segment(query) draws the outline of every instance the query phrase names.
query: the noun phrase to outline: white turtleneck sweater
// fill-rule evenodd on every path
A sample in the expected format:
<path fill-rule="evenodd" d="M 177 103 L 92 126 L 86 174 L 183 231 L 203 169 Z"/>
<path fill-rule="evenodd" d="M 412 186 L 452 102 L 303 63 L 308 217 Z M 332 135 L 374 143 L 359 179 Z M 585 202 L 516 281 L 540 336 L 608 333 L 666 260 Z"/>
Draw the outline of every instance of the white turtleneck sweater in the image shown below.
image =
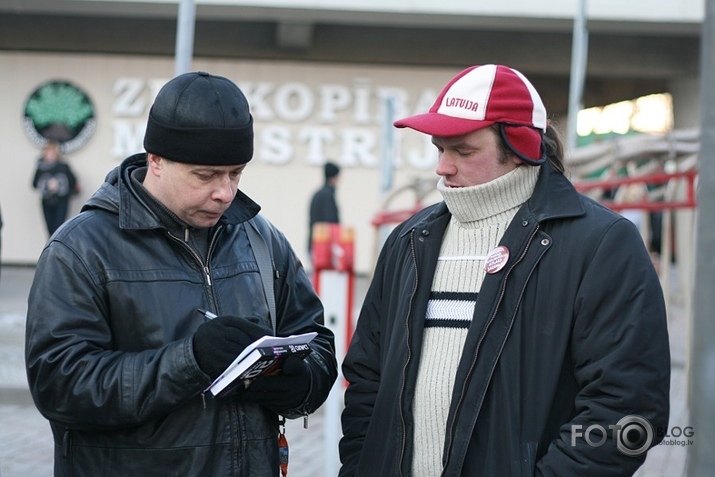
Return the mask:
<path fill-rule="evenodd" d="M 484 268 L 487 254 L 496 247 L 509 224 L 523 203 L 532 195 L 540 168 L 523 165 L 489 183 L 463 188 L 447 188 L 441 179 L 437 186 L 452 216 L 443 238 L 425 319 L 424 336 L 413 405 L 414 427 L 412 473 L 413 477 L 432 477 L 440 475 L 442 470 L 442 456 L 445 439 L 447 416 L 451 402 L 455 376 L 469 326 L 483 326 L 484 317 L 474 317 L 474 305 L 486 272 Z"/>

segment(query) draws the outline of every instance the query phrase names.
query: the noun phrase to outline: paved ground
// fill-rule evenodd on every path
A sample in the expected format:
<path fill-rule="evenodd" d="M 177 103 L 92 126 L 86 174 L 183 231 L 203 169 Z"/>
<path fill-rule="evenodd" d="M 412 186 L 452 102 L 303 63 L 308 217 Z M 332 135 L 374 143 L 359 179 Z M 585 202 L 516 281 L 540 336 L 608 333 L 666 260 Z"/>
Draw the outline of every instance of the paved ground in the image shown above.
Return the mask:
<path fill-rule="evenodd" d="M 48 424 L 35 408 L 29 395 L 24 372 L 23 343 L 27 295 L 34 268 L 4 267 L 0 278 L 0 477 L 48 477 L 52 475 L 52 440 Z M 308 430 L 304 429 L 302 420 L 289 422 L 287 432 L 291 453 L 290 477 L 333 477 L 337 471 L 337 441 L 339 437 L 339 426 L 336 420 L 341 408 L 341 397 L 337 390 L 326 405 L 310 418 Z M 686 405 L 687 386 L 685 368 L 687 353 L 686 332 L 679 292 L 676 288 L 670 301 L 670 321 L 672 364 L 671 407 L 671 426 L 684 427 L 690 425 Z M 680 445 L 662 445 L 650 450 L 645 464 L 636 475 L 640 477 L 676 477 L 684 475 L 687 447 Z M 364 289 L 364 283 L 357 283 L 356 288 Z"/>
<path fill-rule="evenodd" d="M 19 267 L 3 267 L 0 277 L 0 477 L 50 477 L 53 473 L 53 442 L 48 423 L 34 407 L 27 386 L 24 368 L 24 329 L 28 294 L 34 269 Z M 336 444 L 340 430 L 338 421 L 342 397 L 337 390 L 325 406 L 309 418 L 307 430 L 303 428 L 303 420 L 289 421 L 285 429 L 290 448 L 289 477 L 317 477 L 337 474 L 338 457 Z"/>

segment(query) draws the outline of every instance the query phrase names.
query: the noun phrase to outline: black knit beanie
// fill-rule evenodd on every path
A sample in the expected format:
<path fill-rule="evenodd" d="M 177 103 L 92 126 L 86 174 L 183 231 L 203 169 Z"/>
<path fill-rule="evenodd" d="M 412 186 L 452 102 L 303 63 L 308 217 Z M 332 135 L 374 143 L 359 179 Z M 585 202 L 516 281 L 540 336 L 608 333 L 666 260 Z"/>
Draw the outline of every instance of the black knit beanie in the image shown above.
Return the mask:
<path fill-rule="evenodd" d="M 239 165 L 249 162 L 253 155 L 253 123 L 247 99 L 239 88 L 229 79 L 204 72 L 180 74 L 161 88 L 150 110 L 144 141 L 144 147 L 146 151 L 173 161 L 192 164 L 215 165 Z"/>
<path fill-rule="evenodd" d="M 337 165 L 331 162 L 327 162 L 324 166 L 324 176 L 325 180 L 327 180 L 338 175 L 339 175 L 340 169 Z"/>

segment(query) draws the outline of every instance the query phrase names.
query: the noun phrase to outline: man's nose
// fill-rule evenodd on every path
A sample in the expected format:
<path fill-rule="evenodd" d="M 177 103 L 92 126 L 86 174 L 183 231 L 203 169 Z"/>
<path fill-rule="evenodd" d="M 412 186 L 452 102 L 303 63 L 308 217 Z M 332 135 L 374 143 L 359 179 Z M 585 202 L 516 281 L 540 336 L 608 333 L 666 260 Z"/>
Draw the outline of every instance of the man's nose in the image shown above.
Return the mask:
<path fill-rule="evenodd" d="M 454 166 L 453 162 L 448 158 L 446 154 L 442 153 L 438 155 L 438 160 L 435 172 L 438 176 L 453 175 L 454 173 Z"/>
<path fill-rule="evenodd" d="M 214 192 L 214 196 L 225 202 L 230 202 L 234 197 L 236 192 L 237 186 L 231 179 L 228 175 L 220 179 L 217 187 Z"/>

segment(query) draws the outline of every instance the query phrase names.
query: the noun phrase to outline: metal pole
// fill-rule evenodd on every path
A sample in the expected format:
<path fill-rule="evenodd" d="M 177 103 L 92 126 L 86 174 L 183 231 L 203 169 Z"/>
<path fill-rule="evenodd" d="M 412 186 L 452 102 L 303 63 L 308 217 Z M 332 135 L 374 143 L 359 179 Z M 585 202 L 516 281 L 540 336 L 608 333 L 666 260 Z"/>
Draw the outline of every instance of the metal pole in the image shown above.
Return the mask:
<path fill-rule="evenodd" d="M 190 70 L 193 53 L 195 14 L 195 5 L 194 0 L 180 0 L 177 22 L 177 31 L 175 51 L 175 76 L 191 71 Z"/>
<path fill-rule="evenodd" d="M 588 51 L 588 33 L 586 23 L 586 0 L 580 0 L 578 12 L 574 20 L 573 32 L 571 66 L 569 96 L 567 130 L 567 150 L 573 150 L 576 146 L 576 141 L 577 133 L 576 129 L 578 113 L 582 108 L 583 104 L 582 100 Z"/>
<path fill-rule="evenodd" d="M 340 368 L 347 352 L 347 337 L 348 312 L 347 303 L 352 292 L 350 288 L 352 271 L 324 270 L 320 272 L 321 286 L 320 298 L 324 306 L 325 325 L 335 334 L 335 351 L 338 363 L 338 378 L 323 406 L 324 412 L 323 441 L 324 445 L 322 454 L 324 477 L 338 476 L 340 468 L 340 459 L 337 444 L 342 436 L 340 419 L 343 407 L 345 382 Z"/>
<path fill-rule="evenodd" d="M 395 130 L 393 123 L 395 120 L 395 98 L 391 95 L 387 95 L 384 100 L 384 118 L 382 124 L 382 132 L 381 169 L 381 175 L 380 192 L 381 202 L 384 203 L 389 194 L 393 184 L 394 168 L 395 140 Z M 379 226 L 379 246 L 383 244 L 389 234 L 389 229 L 384 226 Z"/>
<path fill-rule="evenodd" d="M 382 123 L 382 135 L 383 139 L 382 143 L 381 166 L 381 186 L 380 191 L 384 199 L 392 187 L 394 160 L 394 139 L 395 133 L 393 123 L 395 119 L 395 98 L 391 95 L 387 95 L 384 100 L 384 119 Z"/>
<path fill-rule="evenodd" d="M 712 56 L 715 52 L 715 0 L 705 0 L 705 14 L 701 39 L 701 66 L 700 89 L 701 136 L 698 166 L 697 217 L 695 255 L 696 259 L 690 360 L 689 395 L 690 421 L 694 428 L 694 444 L 688 447 L 687 475 L 691 477 L 712 476 L 715 468 L 715 454 L 710 445 L 715 441 L 715 408 L 712 404 L 712 398 L 715 394 L 715 344 L 712 339 L 715 334 L 715 322 L 712 311 L 715 307 L 715 295 L 711 292 L 715 278 L 715 262 L 712 257 L 715 246 L 715 210 L 712 206 L 715 201 L 715 87 L 715 60 Z"/>

